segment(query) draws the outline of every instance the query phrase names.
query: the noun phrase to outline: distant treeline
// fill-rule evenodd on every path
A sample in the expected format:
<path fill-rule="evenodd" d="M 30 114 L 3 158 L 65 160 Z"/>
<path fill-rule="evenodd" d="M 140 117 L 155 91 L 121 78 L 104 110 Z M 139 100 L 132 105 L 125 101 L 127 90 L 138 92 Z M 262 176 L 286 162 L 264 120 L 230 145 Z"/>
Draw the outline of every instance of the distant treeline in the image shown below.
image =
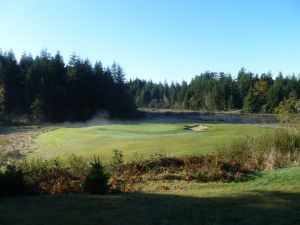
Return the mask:
<path fill-rule="evenodd" d="M 89 119 L 101 110 L 107 112 L 113 117 L 125 117 L 134 116 L 137 107 L 187 109 L 195 110 L 218 111 L 240 109 L 249 113 L 272 113 L 284 99 L 300 99 L 300 80 L 294 76 L 284 76 L 280 73 L 275 79 L 271 73 L 256 75 L 242 68 L 234 79 L 230 74 L 206 72 L 194 77 L 189 84 L 184 81 L 180 84 L 176 83 L 156 83 L 149 81 L 137 79 L 125 82 L 124 70 L 114 62 L 111 67 L 103 68 L 101 63 L 97 62 L 93 65 L 87 60 L 83 60 L 73 54 L 66 65 L 59 52 L 53 57 L 44 49 L 40 55 L 34 58 L 29 54 L 23 54 L 18 62 L 12 51 L 6 52 L 0 52 L 0 114 L 8 116 L 13 115 L 26 115 L 34 120 L 55 121 L 61 121 L 68 120 L 72 121 Z"/>
<path fill-rule="evenodd" d="M 184 81 L 180 84 L 176 83 L 166 84 L 168 83 L 155 83 L 148 81 L 137 79 L 128 81 L 129 90 L 135 97 L 135 102 L 138 107 L 188 109 L 210 111 L 222 111 L 238 109 L 243 109 L 244 112 L 251 113 L 273 113 L 276 107 L 285 99 L 298 99 L 300 96 L 300 80 L 294 76 L 283 76 L 281 73 L 274 79 L 271 73 L 263 74 L 259 75 L 249 72 L 242 68 L 238 73 L 235 80 L 230 74 L 220 73 L 206 72 L 194 77 L 189 84 Z"/>
<path fill-rule="evenodd" d="M 93 65 L 87 60 L 82 60 L 74 54 L 66 65 L 62 57 L 59 52 L 53 57 L 44 49 L 40 55 L 34 58 L 30 55 L 23 54 L 19 62 L 15 59 L 14 52 L 0 52 L 0 105 L 2 114 L 9 115 L 28 115 L 35 120 L 53 121 L 76 120 L 84 120 L 90 118 L 101 110 L 108 112 L 114 117 L 127 117 L 132 115 L 136 108 L 133 97 L 131 96 L 125 83 L 125 78 L 123 70 L 120 66 L 115 63 L 110 67 L 104 69 L 99 61 Z"/>

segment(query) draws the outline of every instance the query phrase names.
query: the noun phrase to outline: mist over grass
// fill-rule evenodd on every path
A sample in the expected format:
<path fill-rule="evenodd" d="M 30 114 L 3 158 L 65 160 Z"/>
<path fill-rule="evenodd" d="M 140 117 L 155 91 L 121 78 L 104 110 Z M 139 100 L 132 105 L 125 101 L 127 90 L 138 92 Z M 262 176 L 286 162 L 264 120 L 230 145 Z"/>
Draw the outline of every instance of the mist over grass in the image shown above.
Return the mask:
<path fill-rule="evenodd" d="M 111 119 L 109 112 L 105 111 L 99 111 L 90 119 L 85 121 L 77 122 L 69 122 L 67 121 L 62 123 L 58 123 L 50 124 L 56 127 L 71 128 L 79 128 L 96 126 L 107 125 L 111 124 L 118 121 L 118 120 L 114 119 L 116 120 Z"/>

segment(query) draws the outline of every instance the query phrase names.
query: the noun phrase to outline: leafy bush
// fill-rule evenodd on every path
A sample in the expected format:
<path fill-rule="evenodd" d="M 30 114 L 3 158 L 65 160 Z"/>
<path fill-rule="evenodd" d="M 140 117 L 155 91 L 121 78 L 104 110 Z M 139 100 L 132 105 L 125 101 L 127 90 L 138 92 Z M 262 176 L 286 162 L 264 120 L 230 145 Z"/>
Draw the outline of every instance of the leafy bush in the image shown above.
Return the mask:
<path fill-rule="evenodd" d="M 83 193 L 82 186 L 81 188 L 82 182 L 88 171 L 88 165 L 83 158 L 75 156 L 69 156 L 66 160 L 62 160 L 57 158 L 48 160 L 37 159 L 33 159 L 29 161 L 23 161 L 18 164 L 18 166 L 24 173 L 24 177 L 26 182 L 31 188 L 31 193 L 44 193 L 51 194 L 74 193 Z"/>
<path fill-rule="evenodd" d="M 89 166 L 87 160 L 86 161 L 83 157 L 72 154 L 73 155 L 68 156 L 64 163 L 65 166 L 71 174 L 73 176 L 77 177 L 82 178 L 86 176 L 88 172 L 88 168 Z"/>
<path fill-rule="evenodd" d="M 122 151 L 115 149 L 113 151 L 113 155 L 111 160 L 109 164 L 109 168 L 111 172 L 115 171 L 117 169 L 124 163 L 124 159 Z"/>
<path fill-rule="evenodd" d="M 40 194 L 56 194 L 79 193 L 87 193 L 96 194 L 103 193 L 108 191 L 107 180 L 108 182 L 108 177 L 104 172 L 104 168 L 99 160 L 95 158 L 94 162 L 89 165 L 86 160 L 81 157 L 73 155 L 64 160 L 57 158 L 47 160 L 39 159 L 35 159 L 19 161 L 15 161 L 12 165 L 4 166 L 0 174 L 0 195 Z M 6 161 L 3 161 L 4 165 L 8 165 Z"/>
<path fill-rule="evenodd" d="M 6 155 L 1 152 L 0 153 L 0 173 L 2 170 L 2 168 L 6 166 L 8 161 L 6 160 L 8 160 Z"/>
<path fill-rule="evenodd" d="M 0 195 L 5 196 L 12 196 L 21 195 L 25 193 L 26 191 L 26 187 L 24 179 L 24 175 L 23 172 L 12 165 L 7 165 L 5 171 L 0 173 Z"/>
<path fill-rule="evenodd" d="M 232 181 L 240 181 L 246 179 L 249 173 L 239 162 L 231 161 L 227 162 L 215 155 L 184 156 L 182 157 L 169 157 L 162 154 L 158 154 L 148 159 L 137 162 L 137 160 L 123 165 L 113 173 L 110 179 L 111 190 L 125 192 L 132 191 L 136 191 L 137 184 L 144 181 L 153 180 L 180 180 L 204 182 L 219 181 L 229 182 Z"/>
<path fill-rule="evenodd" d="M 273 133 L 267 134 L 256 138 L 250 137 L 245 138 L 232 143 L 225 147 L 220 151 L 219 156 L 226 162 L 230 161 L 234 161 L 238 162 L 248 169 L 252 170 L 256 170 L 271 169 L 289 165 L 295 163 L 299 163 L 300 157 L 300 137 L 298 133 L 294 133 L 287 129 L 276 129 Z"/>
<path fill-rule="evenodd" d="M 102 164 L 99 159 L 99 156 L 98 158 L 94 157 L 94 161 L 92 162 L 91 163 L 91 167 L 83 183 L 83 187 L 86 192 L 90 194 L 103 194 L 107 192 L 108 190 L 108 177 L 104 172 L 104 168 Z"/>

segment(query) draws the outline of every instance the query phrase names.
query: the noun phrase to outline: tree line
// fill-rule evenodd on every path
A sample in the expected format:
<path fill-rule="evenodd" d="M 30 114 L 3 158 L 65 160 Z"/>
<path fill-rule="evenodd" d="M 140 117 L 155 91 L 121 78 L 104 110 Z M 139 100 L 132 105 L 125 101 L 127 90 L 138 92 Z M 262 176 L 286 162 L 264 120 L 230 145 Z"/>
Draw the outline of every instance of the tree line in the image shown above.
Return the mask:
<path fill-rule="evenodd" d="M 240 109 L 248 113 L 273 113 L 284 100 L 291 99 L 290 103 L 300 98 L 300 78 L 295 76 L 285 76 L 281 73 L 274 78 L 271 73 L 255 74 L 242 68 L 234 79 L 231 74 L 210 72 L 205 72 L 194 77 L 190 83 L 184 82 L 180 83 L 155 83 L 151 81 L 137 79 L 126 81 L 123 68 L 115 63 L 103 69 L 101 62 L 97 61 L 93 66 L 89 60 L 83 60 L 75 54 L 71 56 L 68 63 L 64 62 L 63 58 L 59 52 L 53 56 L 44 49 L 40 54 L 34 58 L 29 54 L 23 54 L 18 62 L 12 51 L 6 52 L 0 51 L 0 115 L 28 115 L 32 120 L 49 121 L 62 121 L 67 120 L 72 121 L 89 119 L 100 111 L 108 112 L 113 117 L 127 117 L 136 115 L 136 108 L 142 107 L 147 108 L 161 108 L 184 109 L 211 111 L 222 111 Z"/>
<path fill-rule="evenodd" d="M 124 117 L 131 116 L 134 112 L 136 107 L 133 99 L 125 83 L 125 75 L 121 66 L 113 62 L 111 67 L 103 68 L 101 62 L 97 62 L 93 65 L 87 60 L 83 60 L 75 55 L 71 56 L 68 64 L 65 64 L 63 58 L 59 52 L 52 57 L 45 49 L 40 54 L 34 58 L 29 54 L 23 54 L 18 62 L 13 52 L 0 52 L 0 109 L 3 115 L 29 115 L 32 119 L 41 121 L 61 121 L 68 120 L 70 121 L 83 120 L 90 118 L 99 111 L 103 110 L 110 113 L 112 117 Z"/>
<path fill-rule="evenodd" d="M 274 113 L 276 108 L 285 99 L 299 99 L 300 95 L 300 80 L 295 75 L 289 76 L 284 76 L 281 72 L 275 79 L 271 73 L 264 73 L 260 75 L 248 71 L 243 67 L 234 79 L 231 74 L 208 72 L 202 73 L 194 77 L 189 84 L 184 81 L 181 84 L 177 83 L 156 83 L 149 81 L 138 79 L 130 80 L 127 84 L 131 93 L 135 96 L 135 100 L 137 107 L 154 108 L 164 108 L 185 109 L 209 111 L 223 111 L 241 109 L 247 113 Z"/>

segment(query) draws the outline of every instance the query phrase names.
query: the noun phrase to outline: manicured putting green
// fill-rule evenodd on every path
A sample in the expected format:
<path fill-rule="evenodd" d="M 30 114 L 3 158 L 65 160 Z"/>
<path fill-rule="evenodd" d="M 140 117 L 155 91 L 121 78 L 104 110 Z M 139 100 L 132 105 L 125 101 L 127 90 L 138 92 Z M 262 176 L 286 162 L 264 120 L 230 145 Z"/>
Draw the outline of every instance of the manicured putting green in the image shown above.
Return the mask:
<path fill-rule="evenodd" d="M 81 155 L 85 157 L 90 157 L 97 155 L 104 160 L 109 160 L 113 149 L 117 149 L 122 151 L 127 159 L 137 153 L 145 156 L 157 153 L 164 153 L 172 155 L 170 156 L 192 154 L 206 154 L 215 151 L 217 145 L 223 145 L 235 139 L 248 135 L 260 135 L 266 132 L 271 132 L 273 128 L 265 128 L 257 125 L 241 124 L 201 124 L 209 127 L 206 131 L 196 132 L 183 129 L 187 125 L 194 125 L 185 123 L 142 123 L 130 124 L 117 124 L 100 126 L 77 128 L 61 128 L 48 132 L 42 134 L 37 137 L 36 142 L 39 147 L 28 154 L 29 157 L 34 156 L 50 158 L 48 157 L 65 156 L 71 154 Z"/>

